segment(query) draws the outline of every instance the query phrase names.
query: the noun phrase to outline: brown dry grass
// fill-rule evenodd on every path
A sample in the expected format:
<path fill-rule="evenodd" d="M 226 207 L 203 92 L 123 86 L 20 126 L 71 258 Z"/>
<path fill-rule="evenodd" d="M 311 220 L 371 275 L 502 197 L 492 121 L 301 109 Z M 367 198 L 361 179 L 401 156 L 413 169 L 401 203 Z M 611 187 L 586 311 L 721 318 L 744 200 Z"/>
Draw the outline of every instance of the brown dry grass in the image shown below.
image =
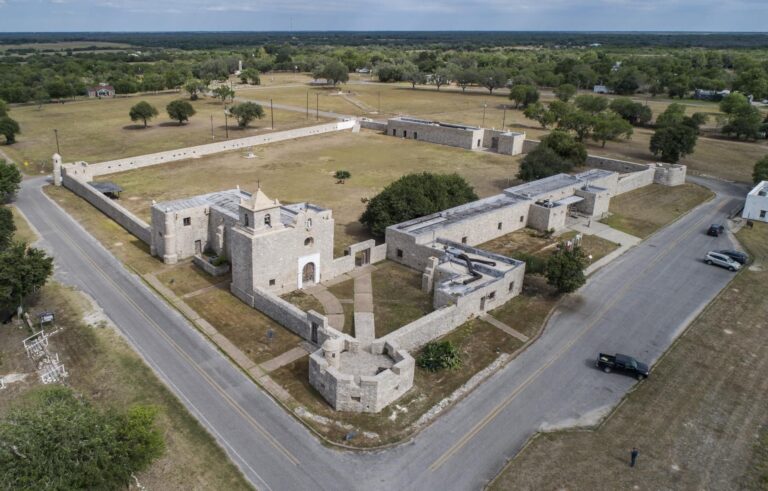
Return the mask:
<path fill-rule="evenodd" d="M 163 201 L 232 188 L 238 185 L 247 190 L 254 190 L 259 183 L 267 194 L 284 202 L 310 201 L 333 210 L 336 227 L 335 253 L 340 256 L 346 246 L 371 237 L 357 220 L 366 207 L 360 199 L 373 197 L 387 185 L 406 173 L 427 171 L 439 173 L 457 172 L 467 178 L 481 197 L 495 194 L 508 185 L 508 178 L 517 171 L 519 158 L 483 152 L 470 152 L 457 148 L 422 143 L 409 140 L 397 141 L 390 137 L 372 132 L 339 132 L 332 134 L 255 147 L 256 159 L 243 159 L 239 153 L 225 153 L 197 159 L 146 168 L 102 177 L 120 184 L 125 190 L 121 195 L 121 204 L 147 221 L 152 200 Z M 349 170 L 352 176 L 345 184 L 337 184 L 332 174 L 339 169 Z"/>
<path fill-rule="evenodd" d="M 765 436 L 768 425 L 768 380 L 764 375 L 768 367 L 768 345 L 764 341 L 768 308 L 768 225 L 756 223 L 753 229 L 744 229 L 736 235 L 754 257 L 755 265 L 742 270 L 655 367 L 653 377 L 628 396 L 625 403 L 596 431 L 565 431 L 541 435 L 514 460 L 493 485 L 492 489 L 604 489 L 609 482 L 612 489 L 764 489 L 768 480 L 768 441 Z M 641 452 L 637 468 L 628 469 L 629 451 L 635 445 Z M 558 465 L 541 465 L 553 461 Z"/>
<path fill-rule="evenodd" d="M 657 230 L 670 223 L 691 209 L 715 196 L 710 190 L 694 184 L 686 184 L 670 188 L 657 184 L 653 184 L 615 197 L 611 199 L 609 211 L 612 215 L 601 221 L 612 227 L 635 236 L 643 238 L 647 237 Z"/>
<path fill-rule="evenodd" d="M 372 274 L 373 298 L 376 338 L 380 338 L 427 314 L 433 310 L 431 294 L 425 293 L 421 290 L 421 273 L 393 262 L 387 261 L 378 264 L 376 269 Z"/>
<path fill-rule="evenodd" d="M 509 301 L 504 305 L 488 313 L 489 314 L 526 336 L 532 338 L 537 335 L 545 320 L 560 298 L 554 288 L 548 285 L 544 277 L 536 275 L 527 275 L 524 282 L 522 294 Z"/>
<path fill-rule="evenodd" d="M 555 252 L 555 247 L 559 242 L 571 239 L 575 236 L 576 232 L 567 232 L 559 236 L 547 236 L 532 229 L 526 228 L 506 234 L 476 247 L 517 259 L 523 255 L 532 255 L 545 259 Z M 615 243 L 594 235 L 583 235 L 581 245 L 585 253 L 593 256 L 593 263 L 619 247 L 619 245 Z"/>

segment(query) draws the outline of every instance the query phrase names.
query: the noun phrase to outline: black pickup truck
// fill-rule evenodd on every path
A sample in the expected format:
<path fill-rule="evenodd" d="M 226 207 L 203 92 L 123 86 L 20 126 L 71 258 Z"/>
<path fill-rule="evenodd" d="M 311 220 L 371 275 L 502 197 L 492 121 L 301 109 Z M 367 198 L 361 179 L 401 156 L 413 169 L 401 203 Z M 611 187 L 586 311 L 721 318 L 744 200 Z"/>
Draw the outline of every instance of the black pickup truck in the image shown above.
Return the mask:
<path fill-rule="evenodd" d="M 609 355 L 604 353 L 600 353 L 597 359 L 596 364 L 597 368 L 601 369 L 607 373 L 613 371 L 622 372 L 635 377 L 641 381 L 649 375 L 649 368 L 646 364 L 642 363 L 631 357 L 623 354 Z"/>

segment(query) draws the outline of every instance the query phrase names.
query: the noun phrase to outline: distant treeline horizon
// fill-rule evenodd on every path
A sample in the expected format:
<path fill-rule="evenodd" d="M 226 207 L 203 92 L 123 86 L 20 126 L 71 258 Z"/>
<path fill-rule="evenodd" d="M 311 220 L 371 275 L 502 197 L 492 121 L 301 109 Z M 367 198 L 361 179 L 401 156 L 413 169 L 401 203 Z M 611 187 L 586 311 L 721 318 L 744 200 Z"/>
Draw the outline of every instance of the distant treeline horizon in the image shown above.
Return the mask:
<path fill-rule="evenodd" d="M 0 33 L 0 44 L 8 45 L 38 43 L 73 42 L 108 42 L 129 44 L 138 47 L 159 47 L 183 49 L 204 49 L 245 46 L 275 43 L 286 43 L 299 46 L 327 45 L 336 46 L 410 46 L 439 47 L 453 49 L 471 49 L 506 46 L 578 47 L 594 45 L 610 47 L 733 48 L 768 48 L 768 32 L 723 32 L 657 31 L 304 31 L 202 31 L 126 32 L 30 32 Z"/>

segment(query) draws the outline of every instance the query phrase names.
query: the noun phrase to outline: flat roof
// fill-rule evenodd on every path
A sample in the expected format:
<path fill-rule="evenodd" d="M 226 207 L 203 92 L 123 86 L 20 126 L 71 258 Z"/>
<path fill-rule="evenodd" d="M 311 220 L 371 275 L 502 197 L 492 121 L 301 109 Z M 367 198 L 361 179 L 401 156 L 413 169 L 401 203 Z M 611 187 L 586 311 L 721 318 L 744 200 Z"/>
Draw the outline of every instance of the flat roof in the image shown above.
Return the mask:
<path fill-rule="evenodd" d="M 400 121 L 418 124 L 437 126 L 455 129 L 465 130 L 469 131 L 473 131 L 480 130 L 480 127 L 460 124 L 448 123 L 437 121 L 431 120 L 427 120 L 405 116 L 400 116 L 398 117 L 390 118 L 391 121 Z"/>
<path fill-rule="evenodd" d="M 748 194 L 753 196 L 756 195 L 762 191 L 768 191 L 768 181 L 762 181 L 756 185 Z"/>
<path fill-rule="evenodd" d="M 520 185 L 505 189 L 505 193 L 517 196 L 526 199 L 532 199 L 545 194 L 548 194 L 563 188 L 578 184 L 580 179 L 572 175 L 561 173 L 538 180 L 525 183 Z"/>

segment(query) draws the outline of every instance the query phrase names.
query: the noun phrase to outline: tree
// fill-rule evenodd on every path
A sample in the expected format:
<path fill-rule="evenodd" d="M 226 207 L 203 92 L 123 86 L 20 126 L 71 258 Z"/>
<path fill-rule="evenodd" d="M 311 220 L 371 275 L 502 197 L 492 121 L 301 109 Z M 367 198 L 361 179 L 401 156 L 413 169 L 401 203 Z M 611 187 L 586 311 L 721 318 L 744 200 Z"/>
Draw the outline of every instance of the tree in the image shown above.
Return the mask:
<path fill-rule="evenodd" d="M 169 71 L 164 74 L 164 84 L 166 88 L 177 90 L 185 83 L 185 76 L 181 73 L 177 71 Z"/>
<path fill-rule="evenodd" d="M 245 128 L 255 119 L 260 119 L 264 117 L 265 112 L 262 106 L 253 102 L 243 102 L 230 107 L 229 112 L 237 119 L 239 128 Z"/>
<path fill-rule="evenodd" d="M 685 116 L 685 106 L 678 103 L 672 103 L 667 107 L 665 111 L 658 116 L 656 122 L 657 127 L 669 126 L 683 123 Z"/>
<path fill-rule="evenodd" d="M 348 67 L 338 60 L 334 59 L 323 65 L 313 72 L 313 76 L 315 79 L 324 78 L 335 86 L 339 83 L 346 83 L 349 79 L 349 74 Z"/>
<path fill-rule="evenodd" d="M 4 160 L 0 160 L 0 203 L 5 203 L 19 190 L 22 177 L 20 172 L 17 166 Z"/>
<path fill-rule="evenodd" d="M 250 83 L 252 85 L 260 85 L 260 76 L 259 71 L 254 68 L 247 68 L 242 70 L 239 76 L 242 83 L 246 84 Z"/>
<path fill-rule="evenodd" d="M 594 141 L 601 142 L 604 148 L 607 141 L 614 141 L 622 137 L 629 139 L 633 133 L 633 129 L 632 125 L 615 112 L 611 111 L 607 111 L 597 114 L 594 118 L 594 124 L 591 137 Z"/>
<path fill-rule="evenodd" d="M 351 178 L 351 174 L 349 171 L 345 170 L 337 170 L 334 175 L 335 178 L 343 183 L 345 180 Z"/>
<path fill-rule="evenodd" d="M 560 101 L 567 102 L 575 95 L 577 91 L 577 86 L 570 84 L 563 84 L 554 89 L 554 94 Z"/>
<path fill-rule="evenodd" d="M 53 260 L 43 250 L 29 247 L 24 242 L 15 242 L 0 252 L 0 311 L 14 310 L 18 305 L 23 305 L 24 299 L 41 288 L 46 282 L 52 272 Z"/>
<path fill-rule="evenodd" d="M 574 101 L 575 105 L 580 109 L 594 115 L 607 109 L 609 102 L 606 98 L 594 95 L 584 94 L 576 97 Z"/>
<path fill-rule="evenodd" d="M 232 89 L 227 85 L 221 85 L 212 90 L 212 93 L 224 103 L 228 99 L 234 100 L 235 93 L 233 89 Z"/>
<path fill-rule="evenodd" d="M 156 92 L 165 89 L 165 81 L 164 77 L 160 74 L 156 73 L 148 73 L 143 77 L 141 85 L 142 86 L 142 90 Z"/>
<path fill-rule="evenodd" d="M 641 126 L 650 122 L 652 118 L 652 112 L 649 107 L 639 102 L 632 101 L 631 99 L 624 97 L 620 97 L 611 101 L 609 108 L 618 114 L 632 125 L 635 126 Z"/>
<path fill-rule="evenodd" d="M 720 110 L 726 114 L 727 122 L 723 127 L 722 132 L 727 135 L 733 135 L 737 138 L 757 139 L 762 129 L 762 117 L 759 110 L 753 106 L 746 97 L 738 93 L 732 93 L 727 96 L 720 102 Z"/>
<path fill-rule="evenodd" d="M 480 76 L 476 69 L 470 67 L 459 69 L 455 74 L 455 79 L 458 86 L 461 87 L 464 93 L 466 89 L 469 85 L 476 84 L 480 80 Z"/>
<path fill-rule="evenodd" d="M 509 77 L 505 70 L 498 68 L 491 68 L 482 71 L 479 76 L 480 84 L 489 90 L 490 94 L 492 94 L 494 89 L 505 87 Z"/>
<path fill-rule="evenodd" d="M 753 182 L 756 184 L 762 181 L 768 180 L 768 156 L 765 156 L 756 162 L 753 172 Z"/>
<path fill-rule="evenodd" d="M 650 150 L 655 156 L 659 156 L 662 161 L 666 162 L 675 163 L 686 156 L 693 152 L 697 138 L 697 131 L 693 126 L 681 123 L 677 123 L 660 127 L 655 132 L 650 141 Z"/>
<path fill-rule="evenodd" d="M 581 166 L 586 162 L 587 154 L 585 146 L 581 143 L 577 141 L 570 135 L 564 131 L 556 130 L 542 138 L 540 145 L 550 148 L 555 151 L 560 158 L 574 166 Z"/>
<path fill-rule="evenodd" d="M 135 122 L 140 120 L 143 121 L 144 126 L 146 129 L 148 121 L 152 119 L 159 114 L 157 109 L 152 105 L 145 101 L 141 101 L 135 105 L 131 108 L 129 114 L 131 121 Z"/>
<path fill-rule="evenodd" d="M 573 169 L 573 165 L 567 162 L 552 149 L 540 144 L 527 154 L 521 163 L 518 178 L 527 181 L 537 180 L 557 174 L 569 172 Z"/>
<path fill-rule="evenodd" d="M 0 206 L 0 250 L 3 250 L 9 246 L 13 237 L 14 232 L 17 230 L 14 222 L 13 215 L 10 208 L 6 206 Z"/>
<path fill-rule="evenodd" d="M 7 115 L 10 110 L 7 103 L 4 100 L 0 99 L 0 117 L 8 116 Z"/>
<path fill-rule="evenodd" d="M 478 199 L 471 186 L 459 174 L 434 174 L 426 173 L 408 174 L 390 184 L 380 193 L 369 201 L 360 221 L 377 237 L 384 237 L 386 227 L 409 220 L 417 218 L 467 203 Z"/>
<path fill-rule="evenodd" d="M 7 144 L 9 145 L 15 143 L 17 134 L 21 133 L 19 124 L 13 119 L 8 116 L 0 117 L 0 135 L 3 135 Z"/>
<path fill-rule="evenodd" d="M 135 93 L 139 91 L 139 85 L 135 79 L 131 77 L 123 76 L 111 82 L 114 88 L 116 94 L 130 94 Z"/>
<path fill-rule="evenodd" d="M 549 284 L 555 287 L 561 293 L 569 293 L 574 291 L 583 285 L 586 281 L 584 270 L 586 266 L 586 258 L 582 250 L 579 246 L 574 246 L 569 248 L 560 243 L 559 250 L 547 260 L 546 275 Z"/>
<path fill-rule="evenodd" d="M 417 365 L 421 368 L 431 372 L 436 372 L 445 369 L 456 369 L 461 367 L 462 363 L 460 350 L 450 341 L 431 341 L 424 346 L 420 352 L 417 359 Z"/>
<path fill-rule="evenodd" d="M 427 75 L 414 66 L 413 68 L 408 70 L 402 75 L 402 79 L 411 83 L 414 90 L 417 84 L 426 84 L 427 80 Z"/>
<path fill-rule="evenodd" d="M 539 92 L 534 86 L 525 84 L 511 86 L 509 98 L 515 102 L 515 108 L 526 107 L 538 101 L 539 99 Z"/>
<path fill-rule="evenodd" d="M 184 100 L 174 100 L 166 106 L 166 110 L 170 118 L 178 121 L 180 126 L 197 112 L 195 110 L 190 103 Z"/>
<path fill-rule="evenodd" d="M 197 100 L 200 93 L 204 92 L 207 88 L 207 84 L 206 84 L 199 79 L 189 79 L 184 85 L 184 90 L 189 93 L 191 101 Z"/>
<path fill-rule="evenodd" d="M 11 489 L 112 489 L 128 488 L 133 473 L 143 470 L 163 453 L 163 436 L 155 426 L 156 408 L 141 405 L 119 410 L 100 410 L 68 388 L 59 386 L 47 386 L 32 393 L 28 403 L 14 406 L 0 422 L 0 480 Z"/>
<path fill-rule="evenodd" d="M 577 109 L 569 112 L 559 121 L 558 128 L 573 131 L 576 135 L 577 141 L 582 142 L 590 135 L 596 122 L 596 117 L 592 114 L 586 111 Z"/>
<path fill-rule="evenodd" d="M 523 112 L 525 117 L 536 121 L 545 129 L 556 122 L 557 120 L 556 114 L 549 110 L 540 102 L 529 105 Z"/>
<path fill-rule="evenodd" d="M 438 92 L 441 86 L 449 84 L 452 77 L 452 75 L 447 68 L 438 68 L 432 75 L 431 79 L 432 83 L 436 85 Z"/>

